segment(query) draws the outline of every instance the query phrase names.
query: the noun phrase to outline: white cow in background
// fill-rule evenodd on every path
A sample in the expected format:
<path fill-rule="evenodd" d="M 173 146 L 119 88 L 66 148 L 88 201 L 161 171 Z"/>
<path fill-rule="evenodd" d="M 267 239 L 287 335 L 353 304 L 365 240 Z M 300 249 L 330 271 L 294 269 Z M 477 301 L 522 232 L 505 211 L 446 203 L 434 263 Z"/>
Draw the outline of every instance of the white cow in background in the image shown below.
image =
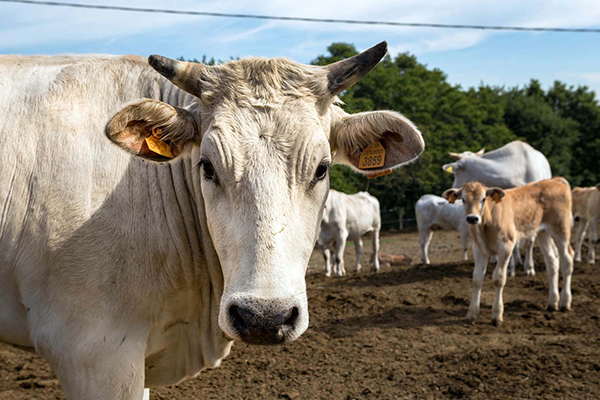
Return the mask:
<path fill-rule="evenodd" d="M 489 187 L 499 187 L 505 189 L 517 187 L 528 183 L 553 178 L 549 162 L 543 154 L 528 144 L 520 141 L 513 141 L 498 149 L 485 153 L 485 148 L 475 153 L 468 151 L 461 153 L 449 153 L 450 157 L 457 161 L 442 166 L 443 170 L 454 175 L 454 180 L 452 188 L 459 188 L 469 181 L 477 181 Z M 524 266 L 525 274 L 530 275 L 535 275 L 533 260 L 533 242 L 527 241 L 527 254 Z M 515 245 L 515 250 L 510 262 L 510 275 L 515 276 L 515 263 L 521 264 L 519 247 Z"/>
<path fill-rule="evenodd" d="M 574 219 L 578 224 L 575 239 L 576 244 L 575 249 L 575 261 L 581 262 L 582 252 L 582 246 L 587 231 L 590 230 L 590 236 L 588 256 L 588 263 L 592 264 L 595 263 L 595 250 L 594 245 L 598 240 L 597 224 L 600 220 L 600 183 L 594 187 L 575 187 L 572 191 L 573 203 L 572 208 L 572 212 Z"/>
<path fill-rule="evenodd" d="M 379 235 L 381 227 L 380 208 L 379 200 L 366 192 L 361 192 L 349 195 L 330 189 L 323 214 L 318 242 L 322 249 L 326 265 L 325 276 L 330 277 L 332 273 L 332 263 L 335 276 L 346 276 L 343 257 L 347 240 L 355 241 L 356 257 L 355 273 L 361 269 L 360 260 L 363 249 L 363 243 L 361 237 L 367 233 L 372 231 L 372 242 L 373 254 L 377 255 L 379 251 Z M 377 256 L 372 258 L 374 272 L 379 271 L 379 261 Z"/>
<path fill-rule="evenodd" d="M 465 214 L 463 206 L 460 200 L 452 204 L 442 197 L 434 195 L 424 195 L 420 197 L 415 206 L 416 217 L 419 234 L 419 243 L 421 247 L 423 263 L 427 265 L 431 264 L 428 255 L 428 250 L 433 234 L 433 230 L 437 227 L 446 230 L 455 230 L 460 232 L 462 241 L 463 260 L 467 260 L 467 254 L 469 234 L 469 230 L 468 225 L 465 219 Z"/>

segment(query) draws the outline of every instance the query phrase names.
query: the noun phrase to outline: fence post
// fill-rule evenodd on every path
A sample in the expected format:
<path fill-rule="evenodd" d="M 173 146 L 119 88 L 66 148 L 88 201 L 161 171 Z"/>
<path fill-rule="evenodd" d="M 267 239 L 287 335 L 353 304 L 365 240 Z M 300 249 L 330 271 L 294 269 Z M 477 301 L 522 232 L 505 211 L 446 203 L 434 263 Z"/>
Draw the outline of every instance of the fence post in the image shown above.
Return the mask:
<path fill-rule="evenodd" d="M 401 207 L 399 207 L 399 229 L 400 231 L 403 230 L 403 208 Z"/>

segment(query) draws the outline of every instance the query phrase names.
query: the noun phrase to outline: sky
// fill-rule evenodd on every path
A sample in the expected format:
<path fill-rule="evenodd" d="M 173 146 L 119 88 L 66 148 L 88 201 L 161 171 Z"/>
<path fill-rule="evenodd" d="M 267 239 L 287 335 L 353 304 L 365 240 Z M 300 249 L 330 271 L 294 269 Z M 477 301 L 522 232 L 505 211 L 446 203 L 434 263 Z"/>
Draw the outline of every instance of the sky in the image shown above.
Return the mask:
<path fill-rule="evenodd" d="M 394 56 L 401 52 L 409 52 L 431 68 L 439 68 L 447 74 L 450 82 L 466 88 L 486 84 L 510 87 L 526 85 L 532 78 L 538 79 L 547 89 L 556 79 L 571 85 L 586 85 L 600 94 L 600 33 L 552 33 L 508 32 L 314 23 L 239 19 L 83 9 L 7 3 L 0 2 L 0 54 L 35 54 L 96 53 L 149 55 L 158 54 L 173 58 L 200 58 L 204 55 L 222 60 L 246 56 L 288 57 L 300 62 L 308 63 L 319 55 L 327 53 L 326 47 L 334 42 L 350 43 L 363 50 L 385 39 L 389 45 L 389 53 Z M 581 28 L 600 28 L 600 2 L 596 0 L 557 1 L 553 0 L 434 0 L 334 0 L 267 1 L 255 2 L 244 0 L 120 0 L 71 0 L 79 3 L 231 13 L 257 14 L 302 17 L 432 23 Z"/>

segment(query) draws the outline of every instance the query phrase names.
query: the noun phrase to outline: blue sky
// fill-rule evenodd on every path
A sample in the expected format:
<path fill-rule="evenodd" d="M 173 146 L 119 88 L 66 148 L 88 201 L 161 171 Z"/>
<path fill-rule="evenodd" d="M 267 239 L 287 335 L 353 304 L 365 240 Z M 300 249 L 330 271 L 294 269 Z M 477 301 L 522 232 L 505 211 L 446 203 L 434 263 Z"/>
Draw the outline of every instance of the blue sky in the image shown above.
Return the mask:
<path fill-rule="evenodd" d="M 234 19 L 77 9 L 19 4 L 0 3 L 0 54 L 39 54 L 88 53 L 137 54 L 145 56 L 155 53 L 171 57 L 201 58 L 203 54 L 220 59 L 253 55 L 271 57 L 285 56 L 301 62 L 309 62 L 320 54 L 325 54 L 327 45 L 339 41 L 353 43 L 360 51 L 384 40 L 388 41 L 391 55 L 407 50 L 430 67 L 438 67 L 448 74 L 449 81 L 464 87 L 476 86 L 481 83 L 511 86 L 526 84 L 531 78 L 539 79 L 546 87 L 557 79 L 572 85 L 586 85 L 600 94 L 600 34 L 586 33 L 554 33 L 498 32 L 440 29 L 384 27 Z M 340 18 L 408 22 L 600 28 L 600 3 L 596 0 L 545 1 L 417 0 L 322 1 L 306 0 L 293 2 L 277 0 L 253 3 L 249 1 L 155 0 L 76 0 L 81 3 L 236 13 L 246 13 L 320 18 Z"/>

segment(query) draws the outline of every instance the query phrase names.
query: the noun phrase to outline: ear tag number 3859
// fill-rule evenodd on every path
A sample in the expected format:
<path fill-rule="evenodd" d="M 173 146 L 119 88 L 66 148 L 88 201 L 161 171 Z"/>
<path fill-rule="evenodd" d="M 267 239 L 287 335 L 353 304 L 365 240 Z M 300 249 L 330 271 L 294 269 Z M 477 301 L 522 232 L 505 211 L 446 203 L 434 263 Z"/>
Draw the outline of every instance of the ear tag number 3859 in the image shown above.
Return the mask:
<path fill-rule="evenodd" d="M 369 169 L 381 167 L 385 164 L 385 150 L 381 143 L 377 140 L 364 149 L 361 154 L 359 160 L 358 169 Z"/>

